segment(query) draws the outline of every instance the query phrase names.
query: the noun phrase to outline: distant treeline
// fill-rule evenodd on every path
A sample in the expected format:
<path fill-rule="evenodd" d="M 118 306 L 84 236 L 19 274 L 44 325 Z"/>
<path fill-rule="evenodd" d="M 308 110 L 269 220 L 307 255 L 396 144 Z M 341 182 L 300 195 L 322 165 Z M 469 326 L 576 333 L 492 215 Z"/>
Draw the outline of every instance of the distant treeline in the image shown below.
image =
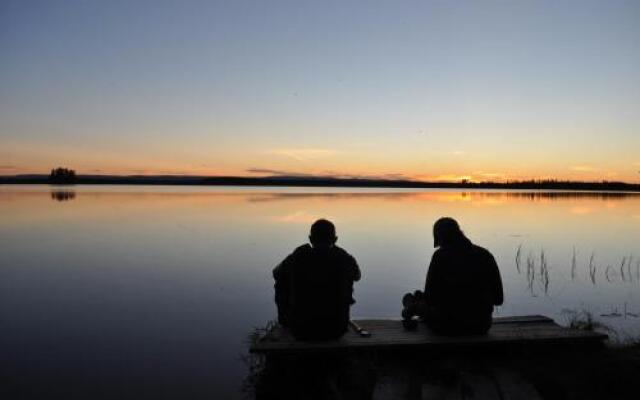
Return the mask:
<path fill-rule="evenodd" d="M 50 183 L 59 184 L 72 184 L 76 182 L 76 174 L 74 170 L 60 167 L 52 169 L 50 173 L 49 178 Z"/>
<path fill-rule="evenodd" d="M 640 192 L 640 184 L 608 181 L 592 182 L 565 181 L 559 180 L 536 180 L 501 182 L 426 182 L 406 180 L 367 179 L 353 178 L 313 177 L 284 176 L 270 177 L 231 177 L 179 176 L 172 175 L 164 176 L 143 176 L 139 175 L 127 176 L 105 175 L 74 175 L 72 179 L 52 179 L 52 175 L 32 175 L 0 176 L 0 184 L 36 184 L 59 183 L 92 184 L 190 185 L 235 186 L 287 186 L 310 187 L 350 187 L 373 188 L 416 188 L 471 189 L 508 189 L 531 190 L 566 190 L 599 191 L 625 191 Z"/>

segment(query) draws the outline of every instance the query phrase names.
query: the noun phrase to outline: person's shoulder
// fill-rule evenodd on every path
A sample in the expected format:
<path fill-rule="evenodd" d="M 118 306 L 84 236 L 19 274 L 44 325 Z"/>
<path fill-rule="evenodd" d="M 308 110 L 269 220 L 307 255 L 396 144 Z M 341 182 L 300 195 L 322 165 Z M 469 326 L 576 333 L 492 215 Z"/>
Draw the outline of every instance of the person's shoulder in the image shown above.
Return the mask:
<path fill-rule="evenodd" d="M 333 245 L 333 250 L 338 256 L 343 257 L 355 259 L 353 256 L 344 249 L 338 246 Z"/>
<path fill-rule="evenodd" d="M 335 254 L 339 257 L 338 258 L 350 264 L 357 266 L 357 262 L 354 256 L 353 256 L 348 252 L 344 249 L 338 246 L 334 246 L 333 248 L 334 254 Z"/>
<path fill-rule="evenodd" d="M 294 252 L 309 251 L 310 251 L 312 247 L 311 246 L 309 243 L 305 243 L 305 244 L 298 246 L 294 251 Z"/>
<path fill-rule="evenodd" d="M 294 251 L 284 258 L 284 260 L 274 268 L 273 273 L 274 278 L 278 279 L 278 277 L 288 273 L 294 265 L 300 264 L 306 255 L 309 254 L 311 247 L 307 244 L 296 247 Z"/>
<path fill-rule="evenodd" d="M 294 250 L 291 255 L 292 256 L 297 256 L 301 255 L 308 254 L 312 249 L 311 245 L 307 243 L 299 246 L 296 248 Z"/>
<path fill-rule="evenodd" d="M 441 258 L 447 253 L 447 249 L 442 247 L 438 247 L 433 253 L 432 256 L 432 260 L 437 260 Z"/>
<path fill-rule="evenodd" d="M 473 244 L 473 249 L 474 251 L 477 255 L 487 259 L 493 259 L 494 257 L 492 253 L 490 251 L 483 247 Z"/>
<path fill-rule="evenodd" d="M 490 254 L 489 250 L 488 250 L 485 248 L 476 244 L 472 244 L 472 248 L 476 251 L 481 253 Z"/>

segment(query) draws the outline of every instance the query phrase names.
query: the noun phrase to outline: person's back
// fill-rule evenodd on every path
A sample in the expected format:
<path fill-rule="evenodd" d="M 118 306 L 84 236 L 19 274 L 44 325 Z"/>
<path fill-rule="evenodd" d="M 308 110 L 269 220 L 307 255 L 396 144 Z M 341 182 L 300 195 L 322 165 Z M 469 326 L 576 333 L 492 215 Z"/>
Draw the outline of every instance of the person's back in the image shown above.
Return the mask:
<path fill-rule="evenodd" d="M 274 270 L 276 301 L 278 308 L 278 319 L 281 325 L 288 327 L 297 339 L 332 339 L 340 336 L 347 330 L 349 319 L 349 308 L 353 301 L 352 296 L 353 282 L 359 280 L 360 272 L 355 259 L 344 250 L 335 245 L 335 229 L 329 221 L 319 220 L 312 227 L 310 238 L 313 246 L 307 244 L 299 247 L 280 264 Z"/>
<path fill-rule="evenodd" d="M 433 255 L 425 284 L 425 298 L 427 306 L 426 321 L 434 330 L 449 334 L 484 333 L 491 327 L 493 306 L 503 304 L 503 291 L 499 270 L 494 258 L 489 251 L 473 244 L 463 235 L 455 221 L 449 218 L 443 218 L 437 222 L 434 231 L 435 244 L 440 247 Z"/>

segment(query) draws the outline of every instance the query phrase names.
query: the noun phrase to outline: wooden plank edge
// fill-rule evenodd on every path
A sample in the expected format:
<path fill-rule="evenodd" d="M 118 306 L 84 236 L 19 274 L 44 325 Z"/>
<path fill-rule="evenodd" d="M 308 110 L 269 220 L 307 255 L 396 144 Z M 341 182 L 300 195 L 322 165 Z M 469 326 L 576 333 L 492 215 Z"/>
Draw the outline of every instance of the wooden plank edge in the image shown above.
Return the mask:
<path fill-rule="evenodd" d="M 454 347 L 465 348 L 474 347 L 478 348 L 489 347 L 506 347 L 514 345 L 522 345 L 527 344 L 531 345 L 544 344 L 564 344 L 567 342 L 580 345 L 591 344 L 600 344 L 608 339 L 608 335 L 600 333 L 594 333 L 593 335 L 556 337 L 546 337 L 533 339 L 529 338 L 517 337 L 504 339 L 497 341 L 470 341 L 462 342 L 458 341 L 438 342 L 428 342 L 418 343 L 411 341 L 407 343 L 397 342 L 390 343 L 380 342 L 376 343 L 366 342 L 337 343 L 333 342 L 319 343 L 316 345 L 309 344 L 305 346 L 268 346 L 252 346 L 248 349 L 250 353 L 277 353 L 281 354 L 292 353 L 337 352 L 343 352 L 351 350 L 375 350 L 408 349 L 412 348 L 420 350 L 438 348 L 450 348 Z"/>

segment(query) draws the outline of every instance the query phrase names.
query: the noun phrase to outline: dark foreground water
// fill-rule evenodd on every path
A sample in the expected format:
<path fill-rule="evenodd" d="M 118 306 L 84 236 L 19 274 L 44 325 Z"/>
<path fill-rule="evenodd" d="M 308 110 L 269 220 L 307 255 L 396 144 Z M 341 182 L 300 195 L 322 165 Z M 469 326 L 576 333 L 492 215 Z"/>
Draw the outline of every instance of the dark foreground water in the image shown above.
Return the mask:
<path fill-rule="evenodd" d="M 241 357 L 246 354 L 246 334 L 253 328 L 275 318 L 271 269 L 306 238 L 310 223 L 321 216 L 334 220 L 337 226 L 340 244 L 358 259 L 364 279 L 356 284 L 353 317 L 399 317 L 401 295 L 422 286 L 432 250 L 431 226 L 438 217 L 456 217 L 471 240 L 495 253 L 505 285 L 505 305 L 495 310 L 498 315 L 546 314 L 565 324 L 575 313 L 587 310 L 600 321 L 613 327 L 621 339 L 640 333 L 640 196 L 631 194 L 482 191 L 395 190 L 106 186 L 98 187 L 0 186 L 0 371 L 4 383 L 0 389 L 35 398 L 230 398 L 242 398 L 241 384 L 247 372 Z"/>

